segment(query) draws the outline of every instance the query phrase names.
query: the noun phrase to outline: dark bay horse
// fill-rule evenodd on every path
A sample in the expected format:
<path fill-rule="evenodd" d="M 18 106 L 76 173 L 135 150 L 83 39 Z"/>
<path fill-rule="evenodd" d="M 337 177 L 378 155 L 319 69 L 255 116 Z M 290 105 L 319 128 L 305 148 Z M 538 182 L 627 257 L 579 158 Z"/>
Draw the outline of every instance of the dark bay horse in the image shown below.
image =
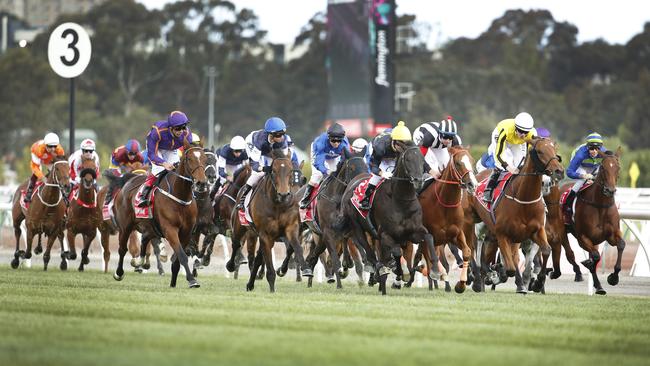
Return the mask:
<path fill-rule="evenodd" d="M 78 270 L 83 271 L 85 266 L 89 263 L 88 253 L 90 245 L 96 236 L 98 227 L 101 221 L 97 215 L 98 207 L 98 197 L 96 181 L 97 177 L 97 168 L 94 159 L 90 159 L 82 158 L 80 177 L 80 183 L 71 199 L 67 212 L 67 221 L 66 226 L 68 243 L 70 247 L 70 259 L 74 260 L 78 254 L 76 254 L 75 241 L 76 235 L 81 234 L 83 238 L 83 246 L 80 263 Z"/>
<path fill-rule="evenodd" d="M 329 176 L 321 185 L 317 193 L 318 199 L 315 210 L 318 216 L 317 219 L 322 234 L 313 233 L 316 246 L 309 254 L 306 260 L 312 270 L 313 271 L 320 255 L 327 248 L 332 266 L 332 270 L 336 278 L 337 288 L 342 288 L 341 281 L 341 277 L 343 273 L 339 257 L 346 249 L 348 242 L 338 231 L 333 228 L 333 225 L 339 215 L 339 209 L 341 202 L 341 198 L 346 188 L 351 180 L 360 175 L 367 173 L 368 167 L 363 157 L 359 156 L 346 159 L 340 163 L 336 173 Z"/>
<path fill-rule="evenodd" d="M 461 203 L 464 187 L 472 196 L 478 183 L 473 171 L 473 160 L 467 149 L 458 146 L 448 148 L 450 160 L 439 179 L 426 188 L 419 196 L 419 201 L 422 207 L 422 215 L 423 224 L 434 239 L 434 245 L 438 247 L 450 243 L 459 247 L 462 251 L 463 263 L 460 280 L 455 287 L 457 293 L 464 292 L 467 280 L 467 272 L 473 248 L 468 245 L 463 229 L 464 219 L 464 213 Z M 423 246 L 423 255 L 429 259 L 433 256 L 428 253 L 428 248 Z M 429 274 L 436 271 L 437 263 L 432 263 L 433 268 L 429 267 Z M 410 278 L 415 277 L 413 269 Z"/>
<path fill-rule="evenodd" d="M 57 236 L 61 243 L 61 255 L 62 261 L 60 265 L 61 270 L 67 270 L 67 252 L 64 251 L 63 240 L 64 219 L 66 210 L 66 198 L 70 191 L 69 163 L 64 157 L 58 157 L 53 160 L 51 169 L 48 173 L 46 183 L 35 190 L 35 197 L 26 210 L 21 207 L 21 193 L 27 186 L 28 182 L 23 183 L 17 187 L 13 197 L 12 215 L 16 245 L 14 257 L 11 263 L 12 268 L 18 268 L 20 258 L 30 259 L 32 255 L 32 243 L 35 235 L 39 235 L 39 247 L 40 245 L 40 234 L 47 235 L 47 246 L 43 255 L 44 269 L 46 271 L 50 260 L 50 251 Z M 23 253 L 20 249 L 20 238 L 22 231 L 20 226 L 25 219 L 26 229 L 26 249 Z"/>
<path fill-rule="evenodd" d="M 313 273 L 304 260 L 302 248 L 300 244 L 300 220 L 298 208 L 299 197 L 296 192 L 301 180 L 301 173 L 299 169 L 293 169 L 292 160 L 281 151 L 277 149 L 272 152 L 273 160 L 271 166 L 271 172 L 266 174 L 258 184 L 252 194 L 249 207 L 254 226 L 250 228 L 258 233 L 260 247 L 254 261 L 249 280 L 246 287 L 247 291 L 253 291 L 257 272 L 263 261 L 265 262 L 267 279 L 271 292 L 275 292 L 275 283 L 276 273 L 273 267 L 272 251 L 275 241 L 287 241 L 295 252 L 297 263 L 302 270 L 302 276 L 311 277 Z M 233 212 L 232 222 L 233 231 L 232 240 L 232 251 L 230 260 L 226 264 L 226 269 L 232 273 L 235 269 L 235 264 L 237 253 L 241 246 L 241 240 L 246 234 L 249 228 L 241 225 L 237 217 L 237 212 Z"/>
<path fill-rule="evenodd" d="M 174 171 L 169 171 L 160 183 L 153 206 L 153 219 L 136 219 L 133 204 L 134 198 L 144 181 L 144 177 L 134 177 L 126 183 L 115 199 L 115 205 L 116 217 L 119 229 L 119 262 L 113 277 L 120 282 L 124 275 L 123 265 L 124 257 L 127 251 L 127 242 L 133 230 L 137 230 L 142 234 L 141 245 L 141 257 L 145 255 L 144 249 L 151 239 L 163 237 L 168 241 L 174 252 L 170 287 L 175 287 L 181 264 L 186 272 L 186 277 L 190 288 L 200 287 L 193 275 L 188 264 L 188 258 L 184 250 L 189 244 L 192 231 L 196 221 L 197 211 L 197 206 L 192 194 L 192 185 L 205 187 L 207 183 L 205 172 L 206 157 L 202 147 L 185 144 L 184 153 L 178 165 Z"/>
<path fill-rule="evenodd" d="M 581 263 L 591 272 L 593 284 L 597 294 L 606 294 L 597 276 L 596 267 L 601 258 L 597 246 L 604 241 L 617 248 L 617 258 L 613 273 L 608 276 L 607 280 L 610 285 L 614 286 L 618 284 L 621 265 L 622 254 L 626 245 L 620 229 L 620 218 L 614 196 L 620 169 L 620 162 L 621 148 L 619 147 L 615 153 L 610 151 L 604 152 L 599 152 L 599 156 L 603 159 L 597 175 L 594 179 L 594 184 L 578 193 L 576 198 L 575 213 L 574 235 L 583 249 L 589 253 L 589 258 Z M 561 189 L 561 193 L 571 188 L 572 184 L 564 184 Z"/>
<path fill-rule="evenodd" d="M 550 252 L 550 248 L 544 226 L 545 218 L 545 206 L 542 199 L 542 175 L 548 175 L 555 181 L 559 181 L 565 173 L 556 151 L 556 145 L 552 140 L 544 138 L 534 138 L 526 141 L 530 145 L 530 149 L 526 159 L 519 173 L 515 175 L 505 188 L 504 196 L 495 209 L 494 215 L 496 222 L 492 220 L 490 213 L 485 209 L 476 196 L 469 196 L 465 209 L 465 237 L 474 239 L 474 223 L 481 219 L 497 240 L 498 247 L 504 259 L 505 272 L 508 277 L 515 276 L 515 281 L 517 285 L 517 292 L 522 293 L 527 292 L 513 254 L 519 250 L 519 243 L 527 239 L 531 239 L 540 246 L 543 259 L 542 268 L 545 268 Z M 536 292 L 544 291 L 546 273 L 543 269 L 538 276 L 533 287 Z M 475 275 L 476 283 L 473 289 L 480 291 L 483 284 L 482 275 L 476 271 Z M 479 174 L 478 179 L 482 179 L 488 176 L 492 171 L 486 170 Z M 477 254 L 480 263 L 482 256 L 480 250 Z"/>
<path fill-rule="evenodd" d="M 345 233 L 345 237 L 351 237 L 355 244 L 364 250 L 367 258 L 374 267 L 382 295 L 386 295 L 386 281 L 391 267 L 396 267 L 398 276 L 401 275 L 400 259 L 402 254 L 401 248 L 406 246 L 407 242 L 420 243 L 427 242 L 433 252 L 433 240 L 422 223 L 422 210 L 417 195 L 417 190 L 423 181 L 424 165 L 424 159 L 419 149 L 411 143 L 395 141 L 399 155 L 397 159 L 393 176 L 377 188 L 373 205 L 368 216 L 376 229 L 379 240 L 380 255 L 378 260 L 374 249 L 368 242 L 366 235 L 368 231 L 368 225 L 366 221 L 358 212 L 350 200 L 356 187 L 368 176 L 363 175 L 352 180 L 343 195 L 341 203 L 341 216 L 334 225 L 335 229 Z"/>

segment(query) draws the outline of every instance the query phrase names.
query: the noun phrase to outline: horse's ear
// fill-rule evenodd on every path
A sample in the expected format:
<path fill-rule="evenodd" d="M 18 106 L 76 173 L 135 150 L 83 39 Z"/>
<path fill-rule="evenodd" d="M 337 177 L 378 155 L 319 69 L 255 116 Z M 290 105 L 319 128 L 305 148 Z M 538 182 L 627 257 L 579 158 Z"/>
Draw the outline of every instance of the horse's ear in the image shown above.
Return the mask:
<path fill-rule="evenodd" d="M 184 150 L 186 150 L 190 148 L 191 146 L 187 140 L 188 139 L 184 139 L 183 142 L 183 146 Z"/>
<path fill-rule="evenodd" d="M 621 158 L 620 157 L 622 153 L 622 147 L 620 146 L 618 146 L 617 150 L 616 150 L 615 155 L 617 158 Z"/>

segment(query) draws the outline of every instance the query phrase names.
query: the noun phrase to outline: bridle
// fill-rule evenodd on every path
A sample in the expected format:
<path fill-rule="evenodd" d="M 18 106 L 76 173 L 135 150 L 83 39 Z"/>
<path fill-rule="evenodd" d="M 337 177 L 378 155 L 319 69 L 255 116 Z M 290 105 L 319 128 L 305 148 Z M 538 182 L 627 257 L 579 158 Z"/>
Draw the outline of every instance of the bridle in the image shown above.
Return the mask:
<path fill-rule="evenodd" d="M 450 160 L 448 166 L 454 179 L 454 180 L 435 179 L 435 180 L 444 184 L 458 185 L 460 189 L 461 188 L 467 189 L 467 182 L 464 181 L 464 177 L 470 173 L 469 169 L 465 173 L 461 174 L 456 167 L 455 156 L 463 152 L 467 154 L 466 150 L 461 150 L 451 155 Z M 459 207 L 462 201 L 462 190 L 460 198 L 458 202 L 453 204 L 448 204 L 443 202 L 440 195 L 440 191 L 442 191 L 442 187 L 437 191 L 434 186 L 434 192 L 438 201 L 440 205 L 446 208 L 454 208 Z"/>
<path fill-rule="evenodd" d="M 174 175 L 179 178 L 194 185 L 195 181 L 193 174 L 197 170 L 202 168 L 205 172 L 205 167 L 200 163 L 194 168 L 188 172 L 189 163 L 189 152 L 193 150 L 197 150 L 203 152 L 202 147 L 191 147 L 184 152 L 182 159 L 184 173 L 183 171 L 181 175 L 173 170 L 168 171 L 168 173 Z M 191 204 L 193 200 L 185 201 L 180 199 L 175 196 L 171 193 L 163 189 L 159 189 L 160 193 L 166 196 L 176 202 L 183 205 L 187 206 Z M 207 186 L 206 189 L 199 192 L 207 191 Z"/>
<path fill-rule="evenodd" d="M 389 178 L 390 180 L 403 181 L 409 181 L 415 188 L 416 182 L 424 182 L 424 177 L 417 178 L 410 174 L 408 170 L 408 167 L 404 165 L 403 167 L 406 177 L 398 177 L 394 175 Z M 397 169 L 404 164 L 401 163 L 405 157 L 406 153 L 412 150 L 416 150 L 419 155 L 420 153 L 418 146 L 410 146 L 405 149 L 399 156 L 397 160 L 395 166 L 396 171 Z"/>
<path fill-rule="evenodd" d="M 54 183 L 44 183 L 37 191 L 37 196 L 43 205 L 49 207 L 53 207 L 58 206 L 62 199 L 65 195 L 63 194 L 64 188 L 59 181 L 56 169 L 56 164 L 68 164 L 68 162 L 64 160 L 60 160 L 53 163 L 51 172 L 50 172 L 53 176 Z M 45 202 L 41 195 L 42 187 L 53 187 L 57 188 L 58 196 L 56 203 L 52 204 Z"/>

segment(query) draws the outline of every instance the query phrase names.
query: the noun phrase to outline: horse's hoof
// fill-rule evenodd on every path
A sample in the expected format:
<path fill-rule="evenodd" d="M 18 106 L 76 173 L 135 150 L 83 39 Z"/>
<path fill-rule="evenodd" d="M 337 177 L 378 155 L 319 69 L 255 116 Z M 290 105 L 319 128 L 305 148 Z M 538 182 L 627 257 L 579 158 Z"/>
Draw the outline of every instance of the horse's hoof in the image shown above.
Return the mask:
<path fill-rule="evenodd" d="M 394 281 L 391 286 L 391 288 L 399 290 L 402 288 L 402 284 L 401 281 Z"/>
<path fill-rule="evenodd" d="M 194 277 L 198 277 L 198 272 L 197 268 L 193 268 L 192 273 L 192 274 Z"/>
<path fill-rule="evenodd" d="M 83 272 L 84 270 L 83 264 L 82 266 L 81 264 L 78 268 L 78 269 L 79 272 Z"/>
<path fill-rule="evenodd" d="M 19 265 L 19 260 L 18 258 L 14 258 L 11 262 L 11 266 L 13 269 L 17 269 Z"/>
<path fill-rule="evenodd" d="M 516 270 L 506 270 L 505 272 L 506 276 L 510 278 L 510 277 L 514 277 L 516 274 Z"/>
<path fill-rule="evenodd" d="M 282 267 L 279 267 L 276 271 L 277 276 L 282 277 L 284 277 L 286 274 L 286 272 L 282 271 Z"/>
<path fill-rule="evenodd" d="M 581 264 L 587 268 L 590 272 L 593 272 L 594 270 L 594 262 L 590 259 L 588 259 L 581 262 Z"/>
<path fill-rule="evenodd" d="M 619 277 L 617 273 L 611 273 L 607 278 L 608 285 L 615 286 L 619 283 Z"/>
<path fill-rule="evenodd" d="M 253 291 L 254 289 L 254 284 L 247 284 L 246 287 L 246 291 L 249 292 Z"/>
<path fill-rule="evenodd" d="M 313 273 L 311 269 L 310 268 L 306 268 L 301 271 L 301 275 L 305 277 L 313 277 Z"/>
<path fill-rule="evenodd" d="M 139 273 L 143 273 L 143 271 L 142 267 L 135 267 L 134 270 L 134 272 Z"/>
<path fill-rule="evenodd" d="M 459 281 L 455 286 L 455 292 L 459 294 L 464 293 L 466 289 L 466 283 Z"/>
<path fill-rule="evenodd" d="M 229 260 L 226 264 L 226 269 L 230 272 L 234 272 L 235 268 L 234 262 L 231 260 Z"/>
<path fill-rule="evenodd" d="M 210 262 L 210 256 L 204 256 L 201 260 L 201 264 L 205 267 L 209 266 Z"/>
<path fill-rule="evenodd" d="M 368 264 L 364 264 L 363 270 L 364 272 L 368 272 L 373 273 L 374 271 L 374 267 L 372 265 Z"/>
<path fill-rule="evenodd" d="M 62 258 L 64 258 L 64 256 L 71 260 L 76 260 L 77 256 L 77 253 L 75 252 L 69 252 L 66 256 L 66 252 L 65 251 L 62 255 Z"/>
<path fill-rule="evenodd" d="M 67 267 L 67 262 L 66 260 L 62 260 L 62 262 L 60 264 L 60 270 L 65 271 L 67 270 L 68 266 Z"/>
<path fill-rule="evenodd" d="M 158 273 L 159 275 L 160 276 L 164 276 L 165 272 L 165 271 L 161 269 L 161 271 L 160 269 Z"/>
<path fill-rule="evenodd" d="M 124 275 L 121 275 L 121 276 L 116 273 L 115 274 L 114 272 L 113 277 L 116 281 L 122 281 L 124 277 Z"/>
<path fill-rule="evenodd" d="M 188 282 L 189 289 L 190 288 L 200 288 L 200 284 L 194 279 Z"/>
<path fill-rule="evenodd" d="M 558 270 L 552 270 L 549 275 L 550 279 L 556 279 L 560 277 L 561 276 L 561 272 Z"/>
<path fill-rule="evenodd" d="M 581 273 L 576 273 L 575 275 L 574 282 L 580 282 L 584 281 L 583 277 Z"/>
<path fill-rule="evenodd" d="M 349 272 L 347 268 L 344 270 L 339 272 L 339 275 L 341 279 L 344 279 L 348 277 L 349 273 Z"/>
<path fill-rule="evenodd" d="M 451 287 L 448 281 L 445 281 L 445 292 L 451 292 Z"/>
<path fill-rule="evenodd" d="M 466 284 L 467 286 L 471 286 L 474 281 L 474 276 L 470 273 L 472 272 L 468 273 Z"/>
<path fill-rule="evenodd" d="M 601 295 L 606 295 L 606 291 L 602 288 L 598 288 L 600 289 L 596 289 L 596 294 Z"/>
<path fill-rule="evenodd" d="M 336 278 L 335 280 L 334 276 L 328 276 L 327 281 L 328 284 L 331 284 L 336 282 Z"/>
<path fill-rule="evenodd" d="M 39 245 L 34 248 L 34 254 L 36 255 L 40 255 L 43 251 L 42 246 Z"/>
<path fill-rule="evenodd" d="M 151 266 L 150 263 L 145 262 L 142 266 L 143 269 L 148 270 L 152 267 Z"/>
<path fill-rule="evenodd" d="M 533 284 L 532 286 L 532 290 L 537 293 L 539 293 L 543 291 L 544 285 L 545 284 L 540 281 L 541 280 L 535 279 Z"/>
<path fill-rule="evenodd" d="M 522 286 L 523 287 L 517 287 L 516 292 L 517 294 L 521 294 L 526 295 L 528 291 Z"/>
<path fill-rule="evenodd" d="M 479 293 L 482 291 L 482 287 L 479 281 L 474 281 L 472 285 L 472 289 L 474 292 Z"/>

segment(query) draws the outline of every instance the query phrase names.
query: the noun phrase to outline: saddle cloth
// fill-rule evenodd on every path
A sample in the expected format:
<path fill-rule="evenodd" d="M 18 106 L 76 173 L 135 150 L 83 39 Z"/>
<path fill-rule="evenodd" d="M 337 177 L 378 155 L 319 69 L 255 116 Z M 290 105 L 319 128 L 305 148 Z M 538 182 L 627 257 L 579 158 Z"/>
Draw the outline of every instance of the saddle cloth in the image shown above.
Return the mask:
<path fill-rule="evenodd" d="M 256 189 L 251 189 L 247 194 L 245 199 L 244 202 L 244 208 L 239 210 L 238 211 L 238 217 L 241 225 L 244 226 L 250 226 L 250 224 L 253 220 L 250 214 L 249 206 L 252 195 L 255 190 Z"/>
<path fill-rule="evenodd" d="M 314 221 L 316 217 L 316 208 L 318 200 L 316 196 L 321 185 L 316 185 L 312 191 L 309 198 L 311 201 L 308 207 L 304 209 L 299 209 L 301 222 Z"/>
<path fill-rule="evenodd" d="M 353 194 L 350 200 L 358 212 L 363 218 L 367 218 L 368 214 L 370 210 L 365 211 L 365 210 L 360 209 L 360 202 L 365 195 L 366 190 L 368 186 L 370 178 L 367 178 L 360 182 L 360 183 L 354 190 Z M 371 195 L 370 200 L 370 207 L 372 207 L 374 200 L 375 195 L 379 188 L 385 180 L 382 178 Z"/>
<path fill-rule="evenodd" d="M 577 194 L 574 200 L 573 199 L 571 210 L 572 215 L 570 217 L 563 213 L 563 220 L 565 225 L 573 225 L 575 221 L 575 208 L 577 200 Z M 566 201 L 571 190 L 570 188 L 561 195 L 560 200 L 561 212 L 566 212 Z M 593 185 L 593 181 L 591 182 L 586 182 L 579 190 L 578 195 L 582 191 Z"/>
<path fill-rule="evenodd" d="M 154 209 L 155 195 L 158 187 L 153 187 L 150 193 L 150 203 L 148 206 L 142 207 L 137 206 L 142 202 L 142 192 L 144 188 L 144 183 L 138 190 L 134 196 L 133 201 L 135 216 L 138 219 L 153 219 L 153 213 Z"/>
<path fill-rule="evenodd" d="M 20 201 L 21 207 L 26 210 L 30 207 L 30 203 L 26 203 L 24 200 L 26 195 L 26 188 L 21 190 Z M 38 191 L 39 187 L 43 185 L 42 181 L 38 180 L 35 185 L 32 194 L 32 202 L 34 198 Z"/>
<path fill-rule="evenodd" d="M 486 210 L 491 211 L 497 204 L 503 192 L 505 187 L 510 179 L 512 174 L 508 172 L 502 172 L 498 180 L 497 186 L 494 188 L 492 198 L 493 196 L 492 203 L 486 203 L 483 199 L 484 193 L 489 177 L 486 178 L 481 181 L 475 192 L 475 196 L 477 199 L 483 206 Z"/>

